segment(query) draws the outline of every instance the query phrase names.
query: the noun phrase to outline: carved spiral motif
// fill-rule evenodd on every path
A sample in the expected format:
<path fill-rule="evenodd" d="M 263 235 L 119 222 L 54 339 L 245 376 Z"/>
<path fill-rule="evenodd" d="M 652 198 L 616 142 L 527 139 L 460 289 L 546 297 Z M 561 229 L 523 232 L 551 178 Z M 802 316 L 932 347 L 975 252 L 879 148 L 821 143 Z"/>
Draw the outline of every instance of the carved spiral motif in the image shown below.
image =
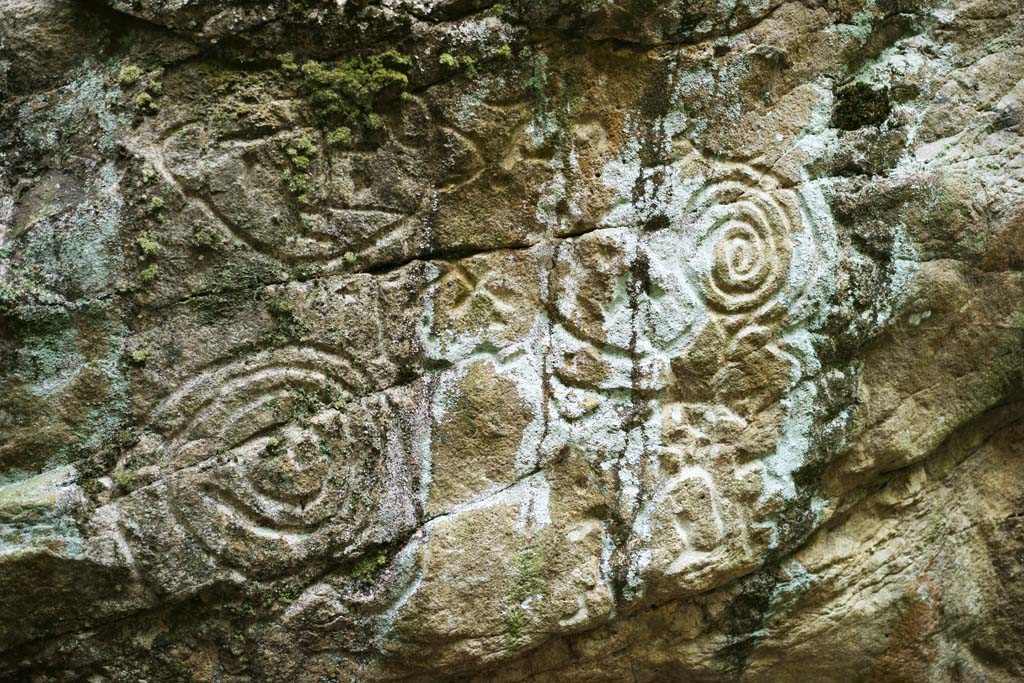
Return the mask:
<path fill-rule="evenodd" d="M 168 479 L 169 502 L 178 523 L 205 551 L 227 565 L 254 576 L 269 576 L 287 571 L 312 556 L 332 552 L 343 546 L 368 515 L 355 492 L 363 478 L 362 460 L 351 457 L 367 428 L 362 410 L 344 414 L 326 405 L 345 395 L 345 385 L 338 378 L 350 378 L 355 371 L 342 358 L 313 349 L 295 347 L 269 352 L 204 373 L 170 397 L 154 412 L 155 417 L 186 414 L 180 424 L 172 424 L 165 451 L 164 464 L 176 469 Z"/>
<path fill-rule="evenodd" d="M 751 311 L 767 303 L 784 285 L 788 274 L 791 255 L 791 235 L 799 215 L 784 191 L 764 188 L 754 170 L 733 164 L 696 194 L 690 210 L 698 241 L 694 265 L 699 275 L 702 289 L 711 306 L 723 312 L 738 313 Z"/>

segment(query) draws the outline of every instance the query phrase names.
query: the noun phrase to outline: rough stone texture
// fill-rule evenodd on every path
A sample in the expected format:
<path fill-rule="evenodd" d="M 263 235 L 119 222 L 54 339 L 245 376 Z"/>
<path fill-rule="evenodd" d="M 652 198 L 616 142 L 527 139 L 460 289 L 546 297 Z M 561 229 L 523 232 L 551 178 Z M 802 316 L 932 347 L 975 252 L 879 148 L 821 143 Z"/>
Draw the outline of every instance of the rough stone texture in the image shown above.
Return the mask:
<path fill-rule="evenodd" d="M 0 677 L 3 681 L 616 683 L 723 682 L 999 683 L 1024 680 L 1024 6 L 1018 0 L 510 0 L 501 6 L 484 0 L 0 0 Z"/>

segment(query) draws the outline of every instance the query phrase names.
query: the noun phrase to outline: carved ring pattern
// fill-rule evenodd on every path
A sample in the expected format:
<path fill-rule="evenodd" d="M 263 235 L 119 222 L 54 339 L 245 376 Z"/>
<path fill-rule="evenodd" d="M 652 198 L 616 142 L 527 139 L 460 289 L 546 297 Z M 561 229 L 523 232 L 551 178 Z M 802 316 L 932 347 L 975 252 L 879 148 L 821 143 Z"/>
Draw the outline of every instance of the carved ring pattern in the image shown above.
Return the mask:
<path fill-rule="evenodd" d="M 697 265 L 703 291 L 711 308 L 726 313 L 741 313 L 751 311 L 765 304 L 783 287 L 787 278 L 791 256 L 790 236 L 799 221 L 797 212 L 759 184 L 760 180 L 750 168 L 738 165 L 731 165 L 694 196 L 689 208 L 690 221 L 697 234 Z"/>

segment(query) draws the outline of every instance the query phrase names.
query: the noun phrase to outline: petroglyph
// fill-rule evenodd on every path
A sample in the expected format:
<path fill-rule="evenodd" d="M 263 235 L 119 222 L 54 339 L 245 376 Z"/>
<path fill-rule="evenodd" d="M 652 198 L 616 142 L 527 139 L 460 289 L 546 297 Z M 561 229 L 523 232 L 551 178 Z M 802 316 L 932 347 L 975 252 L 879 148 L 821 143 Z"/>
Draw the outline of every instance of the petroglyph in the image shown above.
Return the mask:
<path fill-rule="evenodd" d="M 727 313 L 747 312 L 769 303 L 770 298 L 781 290 L 788 276 L 793 232 L 799 229 L 800 219 L 791 192 L 775 192 L 784 196 L 781 201 L 760 186 L 769 184 L 771 177 L 757 177 L 752 169 L 737 165 L 728 165 L 712 174 L 702 189 L 689 200 L 686 210 L 687 231 L 694 235 L 697 251 L 690 262 L 700 280 L 701 290 L 712 308 Z"/>
<path fill-rule="evenodd" d="M 0 680 L 61 681 L 408 682 L 612 683 L 690 678 L 701 682 L 882 679 L 895 674 L 1000 681 L 1020 669 L 1014 621 L 1018 492 L 1021 353 L 1021 86 L 1017 12 L 989 0 L 923 3 L 675 2 L 529 0 L 242 3 L 231 0 L 15 3 L 0 4 L 0 588 Z"/>
<path fill-rule="evenodd" d="M 360 370 L 342 356 L 305 346 L 289 346 L 203 371 L 169 396 L 151 413 L 150 433 L 138 448 L 125 455 L 119 469 L 158 468 L 166 483 L 167 504 L 177 522 L 218 562 L 254 576 L 269 576 L 297 569 L 302 563 L 350 552 L 356 536 L 380 513 L 367 507 L 366 493 L 380 467 L 411 457 L 412 445 L 402 439 L 413 427 L 387 391 L 362 398 L 353 395 L 353 388 L 368 385 Z"/>

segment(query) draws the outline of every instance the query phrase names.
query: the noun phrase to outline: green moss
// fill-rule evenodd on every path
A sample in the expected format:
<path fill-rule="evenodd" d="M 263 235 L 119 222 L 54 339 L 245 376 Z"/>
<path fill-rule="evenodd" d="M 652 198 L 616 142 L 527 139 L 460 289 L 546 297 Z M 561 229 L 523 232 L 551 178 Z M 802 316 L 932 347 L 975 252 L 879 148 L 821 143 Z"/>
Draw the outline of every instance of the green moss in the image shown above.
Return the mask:
<path fill-rule="evenodd" d="M 121 68 L 117 77 L 118 84 L 122 87 L 129 87 L 138 82 L 142 75 L 142 70 L 137 66 L 129 64 Z"/>
<path fill-rule="evenodd" d="M 513 56 L 513 52 L 511 46 L 508 44 L 504 44 L 495 51 L 495 56 L 500 59 L 506 61 L 511 60 Z"/>
<path fill-rule="evenodd" d="M 152 197 L 149 201 L 146 207 L 146 213 L 148 216 L 156 219 L 162 221 L 164 217 L 164 202 L 162 198 L 158 197 Z"/>
<path fill-rule="evenodd" d="M 300 68 L 298 64 L 296 63 L 294 54 L 290 52 L 277 55 L 281 70 L 290 74 L 298 74 Z"/>
<path fill-rule="evenodd" d="M 343 62 L 331 65 L 311 60 L 298 69 L 302 76 L 301 89 L 321 128 L 330 131 L 338 131 L 344 127 L 350 136 L 355 132 L 382 128 L 383 121 L 375 109 L 380 101 L 390 94 L 404 91 L 408 84 L 408 79 L 404 71 L 412 65 L 409 58 L 392 49 L 376 55 L 352 58 Z M 281 60 L 282 70 L 295 74 L 294 59 L 289 55 L 283 55 Z"/>
<path fill-rule="evenodd" d="M 270 437 L 267 441 L 264 447 L 264 455 L 267 457 L 274 458 L 279 457 L 285 454 L 285 451 L 281 439 L 274 437 Z"/>
<path fill-rule="evenodd" d="M 303 135 L 292 140 L 285 148 L 285 153 L 287 160 L 282 176 L 289 190 L 303 203 L 312 203 L 312 194 L 317 188 L 311 181 L 311 166 L 319 150 L 316 144 L 311 141 L 308 136 Z"/>
<path fill-rule="evenodd" d="M 515 577 L 515 597 L 520 601 L 524 600 L 530 596 L 544 591 L 543 573 L 544 565 L 543 559 L 540 554 L 532 549 L 527 549 L 516 556 L 514 561 Z"/>
<path fill-rule="evenodd" d="M 159 106 L 155 99 L 163 94 L 162 81 L 149 81 L 142 92 L 135 96 L 132 102 L 135 111 L 142 115 L 151 115 L 159 112 Z M 121 71 L 118 78 L 120 84 L 124 87 L 136 83 L 141 75 L 141 71 L 137 67 L 126 66 Z"/>
<path fill-rule="evenodd" d="M 888 88 L 874 89 L 866 83 L 858 82 L 844 88 L 837 93 L 832 119 L 833 126 L 842 130 L 854 130 L 868 126 L 877 126 L 884 122 L 891 112 L 890 94 Z"/>
<path fill-rule="evenodd" d="M 137 350 L 132 352 L 131 356 L 131 360 L 132 364 L 141 366 L 145 364 L 148 358 L 148 353 L 144 350 Z"/>
<path fill-rule="evenodd" d="M 114 483 L 120 488 L 124 490 L 130 489 L 132 483 L 137 473 L 134 470 L 118 465 L 111 474 L 111 477 Z"/>
<path fill-rule="evenodd" d="M 267 306 L 269 314 L 277 319 L 290 318 L 294 315 L 294 306 L 286 299 L 282 297 L 277 297 L 269 301 Z"/>
<path fill-rule="evenodd" d="M 525 610 L 520 606 L 515 606 L 506 619 L 506 629 L 509 636 L 513 641 L 518 639 L 522 636 L 523 630 L 526 625 L 527 621 Z"/>
<path fill-rule="evenodd" d="M 297 318 L 294 306 L 289 300 L 282 296 L 276 296 L 268 301 L 267 306 L 268 312 L 275 322 L 275 331 L 268 337 L 264 339 L 265 343 L 279 346 L 302 338 L 308 331 L 307 326 Z"/>
<path fill-rule="evenodd" d="M 462 69 L 470 77 L 476 75 L 478 71 L 476 59 L 467 55 L 461 57 L 457 57 L 447 52 L 441 55 L 439 59 L 440 64 L 450 69 Z"/>
<path fill-rule="evenodd" d="M 383 127 L 383 120 L 376 110 L 384 100 L 405 90 L 409 82 L 404 72 L 411 64 L 409 59 L 392 49 L 380 54 L 333 62 L 306 61 L 300 64 L 293 53 L 278 54 L 278 68 L 248 70 L 213 62 L 198 65 L 190 82 L 191 96 L 204 107 L 209 121 L 222 132 L 264 135 L 294 124 L 289 108 L 280 104 L 297 93 L 317 126 L 322 130 L 326 144 L 350 146 L 364 134 Z"/>
<path fill-rule="evenodd" d="M 144 115 L 149 115 L 157 113 L 159 111 L 159 107 L 151 94 L 147 92 L 143 92 L 136 96 L 133 102 L 134 107 L 137 112 Z"/>
<path fill-rule="evenodd" d="M 339 126 L 339 127 L 327 133 L 326 139 L 328 144 L 332 146 L 340 146 L 347 147 L 351 146 L 353 142 L 353 138 L 351 129 L 345 126 Z"/>
<path fill-rule="evenodd" d="M 223 244 L 225 240 L 223 234 L 214 227 L 207 224 L 202 224 L 198 225 L 193 225 L 187 241 L 193 248 L 202 250 L 215 248 Z M 201 261 L 204 255 L 199 255 L 198 257 Z"/>
<path fill-rule="evenodd" d="M 308 169 L 313 157 L 317 154 L 318 150 L 317 146 L 305 135 L 297 138 L 286 148 L 286 152 L 292 165 L 296 168 L 304 171 Z"/>
<path fill-rule="evenodd" d="M 318 16 L 318 12 L 334 5 L 336 0 L 292 0 L 286 7 L 283 18 L 288 21 L 301 23 L 305 24 L 314 19 Z"/>
<path fill-rule="evenodd" d="M 143 233 L 135 240 L 141 252 L 141 258 L 145 260 L 154 259 L 158 256 L 161 250 L 161 245 L 147 233 Z"/>
<path fill-rule="evenodd" d="M 372 584 L 379 571 L 386 566 L 388 559 L 388 554 L 384 549 L 360 559 L 354 566 L 350 572 L 350 577 L 354 580 L 365 585 Z"/>
<path fill-rule="evenodd" d="M 286 115 L 277 102 L 288 95 L 283 86 L 289 76 L 278 69 L 267 69 L 260 71 L 244 71 L 213 64 L 204 64 L 195 74 L 196 98 L 203 101 L 210 121 L 219 131 L 237 133 L 243 131 L 248 133 L 267 134 L 282 127 L 286 122 Z"/>
<path fill-rule="evenodd" d="M 154 263 L 147 266 L 140 271 L 140 279 L 144 285 L 149 285 L 155 282 L 159 277 L 160 273 L 159 266 Z"/>

